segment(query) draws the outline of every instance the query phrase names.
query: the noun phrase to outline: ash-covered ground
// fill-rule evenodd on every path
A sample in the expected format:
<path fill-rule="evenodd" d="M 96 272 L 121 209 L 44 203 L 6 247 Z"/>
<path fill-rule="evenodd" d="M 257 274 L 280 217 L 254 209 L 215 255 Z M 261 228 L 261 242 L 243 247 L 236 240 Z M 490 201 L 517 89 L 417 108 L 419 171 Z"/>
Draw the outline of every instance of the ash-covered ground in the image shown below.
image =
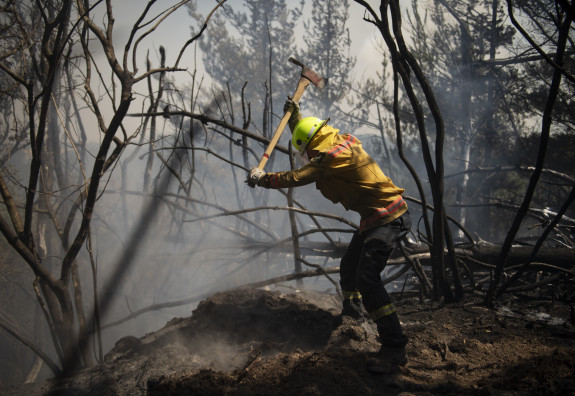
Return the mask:
<path fill-rule="evenodd" d="M 200 303 L 190 317 L 173 319 L 161 330 L 141 338 L 126 337 L 118 341 L 101 366 L 83 371 L 71 379 L 14 387 L 6 395 L 30 396 L 44 395 L 286 395 L 575 395 L 575 334 L 569 306 L 557 303 L 509 299 L 496 309 L 485 309 L 476 297 L 468 297 L 463 304 L 439 306 L 414 300 L 395 301 L 409 341 L 408 350 L 409 365 L 386 374 L 373 374 L 366 369 L 367 356 L 378 349 L 375 325 L 369 321 L 359 323 L 352 319 L 339 317 L 340 303 L 336 296 L 314 292 L 281 293 L 249 288 L 220 293 Z"/>

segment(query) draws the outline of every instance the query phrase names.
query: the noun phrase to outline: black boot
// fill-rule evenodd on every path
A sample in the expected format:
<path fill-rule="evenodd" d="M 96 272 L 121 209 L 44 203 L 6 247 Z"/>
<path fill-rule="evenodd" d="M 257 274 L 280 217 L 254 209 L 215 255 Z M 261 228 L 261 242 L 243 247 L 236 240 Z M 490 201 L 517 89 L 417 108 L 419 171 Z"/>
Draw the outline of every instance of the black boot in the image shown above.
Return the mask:
<path fill-rule="evenodd" d="M 383 373 L 392 371 L 400 366 L 405 366 L 407 363 L 406 344 L 408 343 L 408 339 L 403 333 L 399 319 L 395 311 L 391 314 L 383 317 L 375 321 L 382 346 L 375 356 L 368 359 L 367 366 L 368 370 L 375 372 Z"/>
<path fill-rule="evenodd" d="M 367 363 L 367 369 L 372 372 L 381 373 L 388 373 L 398 369 L 398 368 L 406 365 L 408 361 L 405 346 L 390 347 L 382 346 L 380 350 L 373 356 L 368 358 Z"/>

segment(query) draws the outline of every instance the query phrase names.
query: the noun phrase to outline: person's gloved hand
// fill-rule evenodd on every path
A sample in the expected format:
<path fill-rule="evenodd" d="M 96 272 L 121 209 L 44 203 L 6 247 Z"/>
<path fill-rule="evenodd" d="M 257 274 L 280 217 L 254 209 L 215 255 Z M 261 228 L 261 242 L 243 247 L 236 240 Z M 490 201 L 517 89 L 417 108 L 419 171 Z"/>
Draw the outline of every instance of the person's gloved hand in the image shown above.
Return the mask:
<path fill-rule="evenodd" d="M 251 185 L 252 186 L 258 185 L 259 180 L 267 173 L 257 167 L 251 169 L 249 174 L 248 176 L 247 183 Z"/>
<path fill-rule="evenodd" d="M 298 103 L 293 101 L 293 100 L 289 95 L 288 98 L 285 103 L 283 109 L 284 113 L 291 109 L 292 111 L 292 117 L 294 113 L 299 113 L 299 105 Z"/>
<path fill-rule="evenodd" d="M 294 129 L 297 124 L 302 118 L 299 107 L 298 103 L 293 101 L 293 100 L 289 95 L 288 98 L 285 103 L 283 109 L 284 113 L 291 109 L 292 113 L 290 117 L 289 122 L 290 130 L 293 132 Z"/>

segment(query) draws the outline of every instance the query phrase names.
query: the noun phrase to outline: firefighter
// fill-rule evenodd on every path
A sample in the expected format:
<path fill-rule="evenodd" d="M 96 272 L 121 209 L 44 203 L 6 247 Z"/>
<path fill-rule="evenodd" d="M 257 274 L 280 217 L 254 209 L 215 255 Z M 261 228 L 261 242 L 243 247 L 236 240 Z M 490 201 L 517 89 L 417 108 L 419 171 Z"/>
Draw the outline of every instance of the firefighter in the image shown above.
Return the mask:
<path fill-rule="evenodd" d="M 298 105 L 288 98 L 283 111 L 292 108 L 293 113 L 288 123 L 292 132 L 292 144 L 306 165 L 292 171 L 266 173 L 258 168 L 251 169 L 248 180 L 251 184 L 274 189 L 300 186 L 316 182 L 316 186 L 325 197 L 335 203 L 341 203 L 346 209 L 359 213 L 361 219 L 359 228 L 354 234 L 340 264 L 340 283 L 344 298 L 342 314 L 359 319 L 366 310 L 377 326 L 382 347 L 376 355 L 368 360 L 368 369 L 381 372 L 408 363 L 405 349 L 408 339 L 404 334 L 394 305 L 383 284 L 381 274 L 394 248 L 406 235 L 412 225 L 407 205 L 402 196 L 404 189 L 395 186 L 390 178 L 385 175 L 377 164 L 364 150 L 360 141 L 351 134 L 343 134 L 328 124 L 329 119 L 323 120 L 313 117 L 302 118 Z"/>

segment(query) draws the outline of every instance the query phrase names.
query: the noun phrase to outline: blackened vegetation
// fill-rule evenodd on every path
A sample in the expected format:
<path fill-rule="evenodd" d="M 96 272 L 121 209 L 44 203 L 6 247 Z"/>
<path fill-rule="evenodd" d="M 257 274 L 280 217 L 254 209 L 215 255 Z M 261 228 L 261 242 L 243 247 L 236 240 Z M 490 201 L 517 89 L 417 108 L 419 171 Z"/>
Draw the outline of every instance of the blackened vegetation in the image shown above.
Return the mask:
<path fill-rule="evenodd" d="M 306 292 L 283 293 L 243 288 L 230 292 L 220 293 L 200 303 L 191 317 L 171 320 L 164 328 L 138 340 L 123 340 L 109 353 L 101 366 L 84 371 L 69 379 L 13 389 L 6 394 L 33 396 L 42 394 L 75 395 L 127 394 L 134 395 L 181 395 L 204 394 L 215 395 L 298 394 L 398 394 L 402 392 L 431 395 L 488 394 L 538 395 L 571 394 L 575 391 L 575 333 L 567 305 L 508 300 L 497 310 L 486 309 L 480 304 L 481 300 L 468 297 L 469 303 L 442 306 L 405 299 L 397 305 L 408 338 L 408 366 L 383 375 L 366 371 L 366 357 L 378 348 L 374 324 L 369 320 L 359 323 L 350 318 L 339 316 L 339 298 L 329 294 Z"/>

